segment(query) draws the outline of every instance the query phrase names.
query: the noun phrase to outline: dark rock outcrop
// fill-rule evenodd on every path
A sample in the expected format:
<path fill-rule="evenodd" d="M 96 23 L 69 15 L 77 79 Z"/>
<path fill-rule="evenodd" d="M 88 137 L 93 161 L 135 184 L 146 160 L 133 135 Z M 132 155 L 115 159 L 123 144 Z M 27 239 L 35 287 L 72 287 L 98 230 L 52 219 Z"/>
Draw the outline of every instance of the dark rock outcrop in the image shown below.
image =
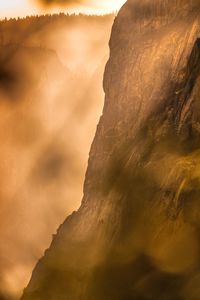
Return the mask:
<path fill-rule="evenodd" d="M 129 0 L 122 8 L 114 23 L 110 44 L 111 53 L 106 68 L 104 78 L 105 102 L 104 109 L 90 153 L 89 163 L 84 186 L 84 195 L 81 208 L 66 220 L 59 230 L 50 247 L 36 267 L 29 285 L 24 292 L 23 300 L 75 299 L 94 300 L 143 300 L 147 299 L 186 300 L 196 300 L 200 298 L 200 257 L 199 253 L 200 241 L 200 151 L 200 48 L 198 39 L 200 28 L 200 2 L 193 0 L 147 0 L 143 1 Z"/>

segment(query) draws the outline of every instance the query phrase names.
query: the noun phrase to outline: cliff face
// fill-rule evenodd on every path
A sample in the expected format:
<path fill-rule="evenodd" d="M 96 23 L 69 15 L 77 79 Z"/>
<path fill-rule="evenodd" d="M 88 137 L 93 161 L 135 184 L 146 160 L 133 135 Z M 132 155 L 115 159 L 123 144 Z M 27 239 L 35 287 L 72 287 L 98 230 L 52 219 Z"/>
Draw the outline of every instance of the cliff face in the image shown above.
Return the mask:
<path fill-rule="evenodd" d="M 88 169 L 86 175 L 83 201 L 80 209 L 66 220 L 59 230 L 50 247 L 36 267 L 29 285 L 24 292 L 23 300 L 56 299 L 115 300 L 142 299 L 191 300 L 200 298 L 200 258 L 199 254 L 200 240 L 200 221 L 199 208 L 200 154 L 199 149 L 200 119 L 199 101 L 200 93 L 200 50 L 199 33 L 200 5 L 199 1 L 147 0 L 143 1 L 129 0 L 122 8 L 114 23 L 110 44 L 110 58 L 107 64 L 104 77 L 105 102 L 104 109 L 90 153 Z"/>

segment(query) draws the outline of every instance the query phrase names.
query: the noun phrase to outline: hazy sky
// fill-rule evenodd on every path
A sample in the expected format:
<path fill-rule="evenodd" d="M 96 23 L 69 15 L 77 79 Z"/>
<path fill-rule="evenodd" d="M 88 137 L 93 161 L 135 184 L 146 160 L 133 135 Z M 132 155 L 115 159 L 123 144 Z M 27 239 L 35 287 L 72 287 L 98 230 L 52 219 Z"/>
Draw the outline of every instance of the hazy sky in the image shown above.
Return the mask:
<path fill-rule="evenodd" d="M 99 14 L 103 13 L 107 13 L 119 9 L 126 0 L 0 0 L 0 18 L 8 17 L 15 17 L 36 14 L 44 13 L 65 12 L 74 12 L 95 13 Z"/>

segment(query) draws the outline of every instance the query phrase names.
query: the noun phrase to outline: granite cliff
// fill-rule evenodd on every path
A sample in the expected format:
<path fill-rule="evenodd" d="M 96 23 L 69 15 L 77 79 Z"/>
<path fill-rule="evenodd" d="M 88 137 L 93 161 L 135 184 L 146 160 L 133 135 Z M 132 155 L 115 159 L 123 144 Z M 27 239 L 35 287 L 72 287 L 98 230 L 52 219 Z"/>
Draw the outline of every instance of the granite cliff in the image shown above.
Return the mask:
<path fill-rule="evenodd" d="M 71 215 L 59 229 L 44 257 L 38 262 L 29 285 L 24 291 L 23 300 L 79 300 L 148 300 L 198 300 L 200 296 L 200 257 L 199 253 L 200 241 L 200 184 L 200 98 L 200 42 L 199 38 L 200 24 L 200 0 L 147 0 L 143 1 L 129 0 L 122 8 L 114 22 L 110 43 L 110 57 L 105 69 L 104 80 L 105 101 L 104 108 L 91 149 L 84 187 L 84 194 L 82 204 L 79 210 Z"/>

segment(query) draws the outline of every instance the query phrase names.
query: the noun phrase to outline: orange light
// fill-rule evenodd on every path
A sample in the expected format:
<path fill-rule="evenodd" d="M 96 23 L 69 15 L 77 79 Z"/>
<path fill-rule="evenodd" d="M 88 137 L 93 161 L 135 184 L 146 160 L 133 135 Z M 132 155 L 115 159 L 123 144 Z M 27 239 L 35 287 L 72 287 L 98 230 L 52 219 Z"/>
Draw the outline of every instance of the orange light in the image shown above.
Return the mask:
<path fill-rule="evenodd" d="M 28 15 L 40 14 L 47 13 L 57 13 L 61 12 L 78 13 L 80 12 L 88 14 L 102 14 L 111 12 L 116 11 L 122 6 L 125 0 L 108 0 L 110 1 L 104 0 L 86 0 L 84 5 L 74 5 L 74 7 L 67 8 L 57 6 L 49 8 L 41 8 L 36 0 L 14 0 L 10 1 L 4 0 L 0 0 L 0 18 L 21 17 Z"/>

